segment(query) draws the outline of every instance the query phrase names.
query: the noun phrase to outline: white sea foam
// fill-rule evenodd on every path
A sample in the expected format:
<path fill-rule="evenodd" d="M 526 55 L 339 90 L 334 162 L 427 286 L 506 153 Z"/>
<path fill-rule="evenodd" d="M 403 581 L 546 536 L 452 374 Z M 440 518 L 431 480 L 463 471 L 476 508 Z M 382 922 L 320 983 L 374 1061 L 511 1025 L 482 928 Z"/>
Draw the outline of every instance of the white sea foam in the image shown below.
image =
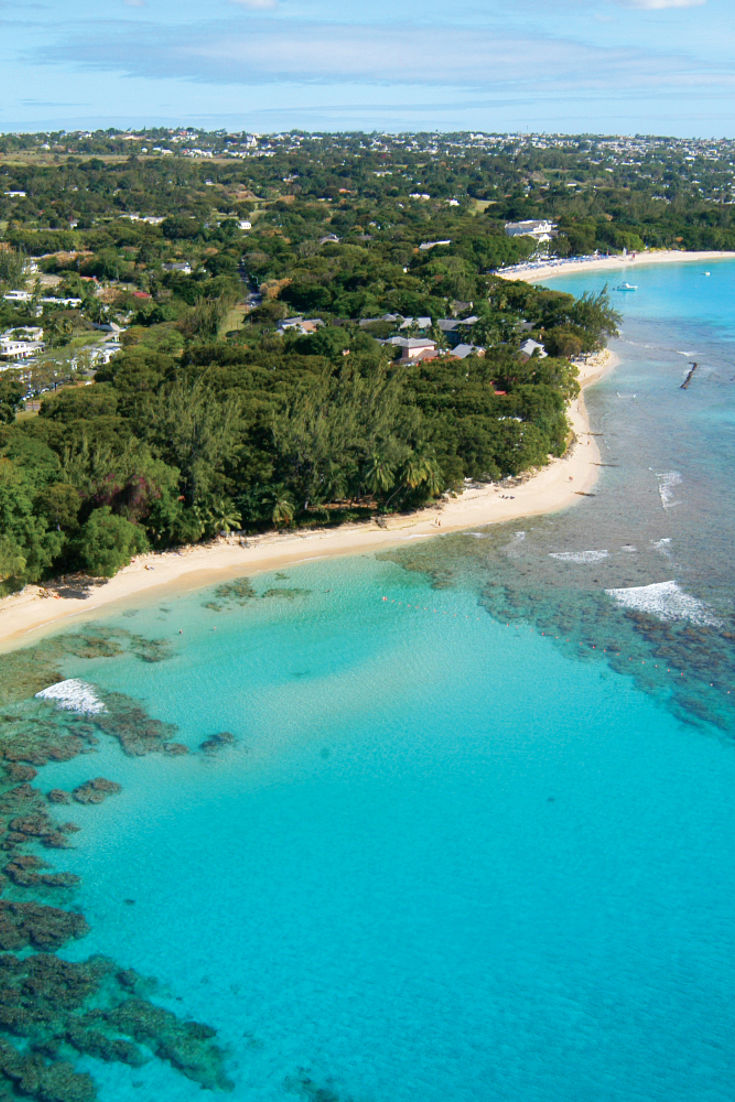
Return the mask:
<path fill-rule="evenodd" d="M 668 622 L 682 620 L 701 625 L 717 627 L 722 625 L 705 603 L 692 596 L 682 589 L 674 579 L 664 582 L 635 587 L 606 589 L 605 592 L 625 608 L 646 613 Z"/>
<path fill-rule="evenodd" d="M 682 483 L 682 477 L 679 471 L 668 471 L 664 472 L 654 472 L 656 476 L 658 483 L 659 494 L 663 508 L 668 509 L 676 506 L 682 503 L 675 497 L 675 488 Z"/>
<path fill-rule="evenodd" d="M 621 550 L 629 553 L 633 553 L 637 552 L 637 548 L 633 545 L 628 544 L 622 545 Z"/>
<path fill-rule="evenodd" d="M 105 705 L 100 701 L 92 687 L 80 679 L 67 679 L 49 686 L 35 694 L 37 698 L 53 702 L 60 708 L 84 714 L 98 714 L 106 711 Z"/>
<path fill-rule="evenodd" d="M 609 554 L 608 550 L 586 550 L 582 551 L 577 551 L 550 553 L 550 557 L 560 561 L 582 564 L 598 562 L 608 558 Z"/>
<path fill-rule="evenodd" d="M 665 537 L 658 540 L 652 540 L 651 543 L 652 548 L 659 551 L 669 558 L 671 553 L 670 551 L 671 537 Z"/>

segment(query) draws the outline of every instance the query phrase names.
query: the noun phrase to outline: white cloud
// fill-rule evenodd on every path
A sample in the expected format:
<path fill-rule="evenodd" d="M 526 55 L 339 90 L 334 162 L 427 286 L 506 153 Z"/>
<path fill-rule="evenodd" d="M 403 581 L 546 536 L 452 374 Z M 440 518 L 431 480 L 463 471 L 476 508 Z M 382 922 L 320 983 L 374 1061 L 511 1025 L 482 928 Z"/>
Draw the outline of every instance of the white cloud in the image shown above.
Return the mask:
<path fill-rule="evenodd" d="M 240 20 L 164 28 L 143 38 L 129 24 L 109 25 L 103 38 L 75 30 L 64 42 L 32 52 L 33 60 L 146 79 L 186 81 L 191 84 L 255 86 L 280 83 L 320 86 L 340 84 L 392 87 L 452 87 L 495 96 L 514 96 L 524 88 L 531 97 L 611 94 L 634 101 L 648 94 L 663 96 L 681 91 L 684 85 L 697 89 L 716 88 L 721 96 L 729 95 L 735 79 L 729 64 L 693 53 L 619 45 L 601 46 L 559 37 L 513 34 L 501 28 L 353 24 L 269 19 L 265 14 L 248 19 L 246 32 Z M 666 0 L 634 0 L 638 3 L 660 3 Z"/>
<path fill-rule="evenodd" d="M 701 6 L 706 3 L 706 0 L 627 0 L 627 6 L 640 10 L 646 10 L 648 11 L 670 9 L 680 9 Z"/>
<path fill-rule="evenodd" d="M 230 2 L 242 7 L 252 10 L 270 10 L 275 9 L 278 5 L 278 0 L 230 0 Z"/>

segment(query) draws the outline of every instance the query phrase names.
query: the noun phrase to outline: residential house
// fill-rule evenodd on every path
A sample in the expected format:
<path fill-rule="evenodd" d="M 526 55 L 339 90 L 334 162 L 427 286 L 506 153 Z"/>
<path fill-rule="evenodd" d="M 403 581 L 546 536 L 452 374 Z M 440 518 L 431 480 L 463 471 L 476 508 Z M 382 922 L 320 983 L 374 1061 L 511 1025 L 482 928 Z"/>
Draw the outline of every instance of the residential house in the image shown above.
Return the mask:
<path fill-rule="evenodd" d="M 41 304 L 56 306 L 62 306 L 72 308 L 79 308 L 82 304 L 82 299 L 78 297 L 70 297 L 60 298 L 49 296 L 45 296 L 38 299 Z"/>
<path fill-rule="evenodd" d="M 276 332 L 281 335 L 288 331 L 294 330 L 303 335 L 314 333 L 325 324 L 321 318 L 306 319 L 302 316 L 297 316 L 279 321 L 276 328 Z"/>
<path fill-rule="evenodd" d="M 528 360 L 534 355 L 538 355 L 539 358 L 544 358 L 548 355 L 543 345 L 537 341 L 529 338 L 520 345 L 519 353 L 524 360 Z"/>
<path fill-rule="evenodd" d="M 387 313 L 379 317 L 373 317 L 360 319 L 358 323 L 360 327 L 365 327 L 379 323 L 396 323 L 405 321 L 402 315 Z"/>
<path fill-rule="evenodd" d="M 0 358 L 17 361 L 26 359 L 34 356 L 43 351 L 45 346 L 42 341 L 32 341 L 12 338 L 13 337 L 0 337 Z"/>
<path fill-rule="evenodd" d="M 123 346 L 116 340 L 111 340 L 98 347 L 91 350 L 90 359 L 91 364 L 96 366 L 105 365 L 109 363 L 113 356 L 122 351 Z"/>
<path fill-rule="evenodd" d="M 449 355 L 459 359 L 464 359 L 471 355 L 483 357 L 486 351 L 484 347 L 466 343 L 458 343 Z"/>
<path fill-rule="evenodd" d="M 472 327 L 480 320 L 475 314 L 462 319 L 451 318 L 439 319 L 437 323 L 438 327 L 445 335 L 450 346 L 453 347 L 460 343 L 465 341 L 470 334 Z"/>
<path fill-rule="evenodd" d="M 425 338 L 400 337 L 395 336 L 382 343 L 389 344 L 400 350 L 399 362 L 414 362 L 421 360 L 434 358 L 438 355 L 436 341 Z"/>

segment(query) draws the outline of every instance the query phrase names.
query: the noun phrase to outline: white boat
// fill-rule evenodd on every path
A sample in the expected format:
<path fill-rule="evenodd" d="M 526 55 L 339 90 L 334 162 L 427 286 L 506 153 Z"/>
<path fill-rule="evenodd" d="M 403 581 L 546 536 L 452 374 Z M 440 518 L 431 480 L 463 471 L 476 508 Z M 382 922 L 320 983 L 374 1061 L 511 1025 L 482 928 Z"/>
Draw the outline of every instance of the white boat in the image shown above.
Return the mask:
<path fill-rule="evenodd" d="M 615 290 L 623 292 L 628 292 L 637 291 L 638 287 L 627 282 L 623 282 L 616 287 Z"/>

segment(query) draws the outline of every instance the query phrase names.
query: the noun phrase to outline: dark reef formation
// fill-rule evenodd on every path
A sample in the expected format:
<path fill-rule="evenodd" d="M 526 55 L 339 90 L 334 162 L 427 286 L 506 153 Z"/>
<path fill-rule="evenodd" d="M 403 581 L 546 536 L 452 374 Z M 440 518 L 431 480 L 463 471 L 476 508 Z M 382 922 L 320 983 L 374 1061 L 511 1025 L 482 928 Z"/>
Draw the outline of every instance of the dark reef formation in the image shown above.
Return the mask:
<path fill-rule="evenodd" d="M 276 599 L 292 600 L 310 595 L 311 591 L 303 588 L 282 586 L 272 587 L 264 591 L 259 595 L 248 577 L 244 577 L 217 586 L 214 590 L 214 596 L 203 603 L 203 607 L 215 612 L 225 611 L 239 605 L 242 606 L 254 599 Z M 274 576 L 279 580 L 287 580 L 287 575 L 279 573 Z"/>
<path fill-rule="evenodd" d="M 220 732 L 209 737 L 200 744 L 200 750 L 209 755 L 217 753 L 223 749 L 235 744 L 236 740 L 235 736 L 229 732 Z"/>
<path fill-rule="evenodd" d="M 77 634 L 59 636 L 37 647 L 0 656 L 0 849 L 4 856 L 0 862 L 0 1025 L 6 1039 L 0 1041 L 0 1102 L 31 1098 L 43 1102 L 94 1102 L 98 1092 L 92 1077 L 74 1066 L 80 1054 L 137 1067 L 152 1059 L 162 1060 L 209 1091 L 233 1089 L 224 1069 L 225 1057 L 210 1026 L 182 1018 L 150 1000 L 156 983 L 99 955 L 82 962 L 69 962 L 54 954 L 65 945 L 89 933 L 88 921 L 73 904 L 78 878 L 70 872 L 56 871 L 32 849 L 65 850 L 78 827 L 73 822 L 57 822 L 52 813 L 71 803 L 95 804 L 122 790 L 116 782 L 96 776 L 68 792 L 56 787 L 45 793 L 33 784 L 42 766 L 92 752 L 105 736 L 116 739 L 125 753 L 134 757 L 157 751 L 172 755 L 188 752 L 186 747 L 172 739 L 176 729 L 149 716 L 135 701 L 120 694 L 104 694 L 105 712 L 83 715 L 63 711 L 51 703 L 33 699 L 36 692 L 64 678 L 66 659 L 110 657 L 127 652 L 146 662 L 163 660 L 171 653 L 167 642 L 146 640 L 117 629 L 108 633 L 90 627 Z M 209 752 L 230 744 L 234 737 L 225 732 L 211 737 Z"/>
<path fill-rule="evenodd" d="M 110 795 L 118 793 L 123 790 L 118 783 L 108 780 L 102 777 L 97 777 L 74 788 L 71 795 L 74 800 L 80 804 L 101 803 Z"/>
<path fill-rule="evenodd" d="M 205 608 L 218 612 L 235 605 L 244 605 L 257 596 L 252 584 L 248 578 L 240 578 L 233 581 L 221 584 L 214 589 L 214 597 L 203 604 Z"/>
<path fill-rule="evenodd" d="M 601 588 L 568 589 L 549 578 L 539 585 L 536 569 L 528 575 L 516 568 L 511 586 L 507 582 L 508 535 L 495 537 L 506 542 L 506 547 L 487 539 L 482 550 L 462 536 L 448 537 L 444 543 L 445 557 L 439 561 L 435 550 L 418 547 L 380 553 L 379 560 L 396 562 L 404 569 L 427 576 L 434 591 L 473 584 L 478 594 L 478 606 L 499 622 L 514 627 L 526 627 L 550 639 L 566 656 L 580 661 L 601 663 L 633 680 L 638 688 L 655 697 L 683 722 L 703 728 L 716 728 L 729 736 L 735 729 L 735 693 L 732 689 L 732 671 L 735 660 L 735 624 L 728 620 L 695 623 L 687 620 L 665 620 L 647 612 L 623 608 L 610 599 Z M 463 540 L 462 555 L 458 557 L 453 540 Z"/>
<path fill-rule="evenodd" d="M 354 1102 L 354 1100 L 338 1092 L 331 1078 L 320 1084 L 312 1076 L 307 1068 L 299 1068 L 295 1074 L 287 1077 L 283 1084 L 285 1090 L 301 1097 L 307 1102 Z"/>
<path fill-rule="evenodd" d="M 180 1019 L 171 1012 L 150 1002 L 144 995 L 153 985 L 130 970 L 123 970 L 111 960 L 97 955 L 82 963 L 71 963 L 43 952 L 22 959 L 10 954 L 0 959 L 0 1026 L 10 1035 L 25 1042 L 21 1050 L 7 1044 L 4 1051 L 5 1063 L 28 1052 L 41 1059 L 61 1060 L 63 1066 L 78 1053 L 139 1068 L 153 1057 L 169 1062 L 178 1071 L 208 1089 L 230 1090 L 232 1085 L 223 1072 L 221 1052 L 213 1042 L 214 1030 L 200 1023 Z M 90 1082 L 81 1098 L 96 1098 L 95 1086 Z M 46 1100 L 47 1094 L 37 1093 L 31 1096 Z M 59 1096 L 71 1099 L 78 1096 L 69 1093 Z"/>

